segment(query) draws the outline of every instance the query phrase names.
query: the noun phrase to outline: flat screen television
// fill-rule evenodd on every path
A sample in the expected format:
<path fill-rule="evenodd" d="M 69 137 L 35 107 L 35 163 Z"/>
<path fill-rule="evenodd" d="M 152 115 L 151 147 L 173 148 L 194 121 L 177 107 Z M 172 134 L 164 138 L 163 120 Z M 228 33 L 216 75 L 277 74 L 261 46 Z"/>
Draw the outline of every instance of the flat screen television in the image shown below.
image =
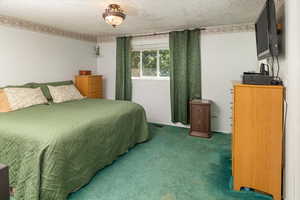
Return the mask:
<path fill-rule="evenodd" d="M 267 0 L 262 11 L 259 16 L 257 21 L 255 25 L 256 32 L 257 54 L 259 60 L 265 59 L 269 57 L 271 57 L 278 56 L 279 52 L 278 45 L 278 40 L 276 24 L 276 10 L 274 0 Z"/>

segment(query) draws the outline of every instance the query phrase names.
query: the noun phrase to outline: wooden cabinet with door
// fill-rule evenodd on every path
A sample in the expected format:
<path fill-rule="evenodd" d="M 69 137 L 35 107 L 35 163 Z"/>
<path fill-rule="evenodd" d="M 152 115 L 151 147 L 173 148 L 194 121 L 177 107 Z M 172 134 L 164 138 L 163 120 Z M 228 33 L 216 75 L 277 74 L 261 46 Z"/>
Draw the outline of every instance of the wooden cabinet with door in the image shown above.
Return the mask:
<path fill-rule="evenodd" d="M 190 101 L 190 123 L 191 121 L 190 135 L 193 136 L 199 137 L 210 138 L 211 136 L 211 119 L 210 121 L 211 115 L 211 101 L 209 100 L 194 100 Z"/>
<path fill-rule="evenodd" d="M 283 146 L 283 100 L 284 88 L 280 86 L 251 85 L 238 84 L 234 86 L 233 129 L 233 142 L 232 146 L 233 166 L 233 171 L 234 189 L 239 190 L 243 187 L 247 187 L 273 195 L 273 200 L 281 200 L 282 180 L 282 168 Z"/>

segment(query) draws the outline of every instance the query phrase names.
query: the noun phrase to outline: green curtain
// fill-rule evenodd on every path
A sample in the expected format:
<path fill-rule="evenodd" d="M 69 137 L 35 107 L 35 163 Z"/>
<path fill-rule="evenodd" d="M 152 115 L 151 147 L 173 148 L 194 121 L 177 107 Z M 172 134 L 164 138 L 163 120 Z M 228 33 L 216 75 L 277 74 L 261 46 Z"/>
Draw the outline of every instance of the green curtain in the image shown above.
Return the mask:
<path fill-rule="evenodd" d="M 170 75 L 171 97 L 171 104 L 172 122 L 180 122 L 184 124 L 189 124 L 189 101 L 196 98 L 201 98 L 201 72 L 200 49 L 200 30 L 196 29 L 197 30 L 189 30 L 172 32 L 169 34 L 170 56 Z"/>
<path fill-rule="evenodd" d="M 131 58 L 131 38 L 129 37 L 120 37 L 118 38 L 117 39 L 117 43 L 116 64 L 116 100 L 126 100 L 131 101 L 132 97 L 132 92 L 131 71 L 131 62 L 130 64 Z"/>

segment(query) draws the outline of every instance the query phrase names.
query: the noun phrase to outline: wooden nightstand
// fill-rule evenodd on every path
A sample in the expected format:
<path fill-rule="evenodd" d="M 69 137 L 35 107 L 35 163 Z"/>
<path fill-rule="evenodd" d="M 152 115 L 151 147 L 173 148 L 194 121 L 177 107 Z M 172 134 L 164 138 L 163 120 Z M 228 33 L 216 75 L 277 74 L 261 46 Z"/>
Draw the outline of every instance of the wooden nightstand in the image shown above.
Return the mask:
<path fill-rule="evenodd" d="M 79 91 L 80 91 L 82 95 L 86 96 L 88 98 L 103 98 L 102 81 L 102 75 L 80 75 L 75 77 L 75 84 Z"/>
<path fill-rule="evenodd" d="M 211 101 L 209 100 L 193 100 L 191 101 L 190 102 L 190 123 L 191 121 L 190 135 L 199 137 L 210 138 L 211 136 L 211 124 L 210 120 L 211 116 Z"/>
<path fill-rule="evenodd" d="M 0 164 L 0 194 L 1 200 L 9 200 L 9 170 L 7 166 Z"/>

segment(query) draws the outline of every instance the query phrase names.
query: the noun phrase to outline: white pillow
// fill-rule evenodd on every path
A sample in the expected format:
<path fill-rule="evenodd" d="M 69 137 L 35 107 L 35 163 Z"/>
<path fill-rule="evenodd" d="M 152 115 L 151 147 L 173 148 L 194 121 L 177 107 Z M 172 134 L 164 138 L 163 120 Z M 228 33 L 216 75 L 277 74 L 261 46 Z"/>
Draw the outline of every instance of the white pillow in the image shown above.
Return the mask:
<path fill-rule="evenodd" d="M 40 104 L 44 104 L 48 103 L 48 102 L 40 88 L 34 88 L 36 89 L 28 88 L 5 88 L 4 91 L 7 97 L 11 110 L 16 110 Z"/>
<path fill-rule="evenodd" d="M 54 103 L 59 103 L 72 100 L 79 100 L 84 98 L 77 89 L 74 85 L 53 86 L 51 86 L 47 85 L 49 86 L 48 87 Z"/>

